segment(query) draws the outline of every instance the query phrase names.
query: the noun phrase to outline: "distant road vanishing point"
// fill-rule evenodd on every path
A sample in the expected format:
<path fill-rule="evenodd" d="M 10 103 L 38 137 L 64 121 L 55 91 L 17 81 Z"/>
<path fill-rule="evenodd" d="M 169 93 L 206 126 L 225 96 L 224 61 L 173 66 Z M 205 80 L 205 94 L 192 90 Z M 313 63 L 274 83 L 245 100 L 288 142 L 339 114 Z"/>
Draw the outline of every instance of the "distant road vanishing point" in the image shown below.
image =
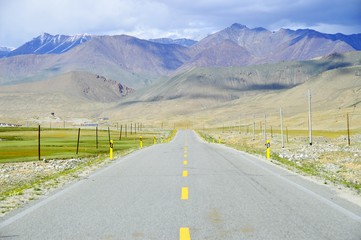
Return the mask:
<path fill-rule="evenodd" d="M 313 239 L 317 240 L 328 239 L 361 239 L 361 207 L 340 197 L 328 187 L 315 183 L 263 160 L 218 144 L 205 143 L 193 131 L 183 130 L 178 132 L 174 140 L 167 144 L 161 144 L 148 147 L 116 160 L 106 167 L 71 185 L 8 215 L 0 223 L 0 239 L 146 239 L 167 240 L 212 239 L 216 240 L 231 239 L 237 240 L 244 239 Z"/>

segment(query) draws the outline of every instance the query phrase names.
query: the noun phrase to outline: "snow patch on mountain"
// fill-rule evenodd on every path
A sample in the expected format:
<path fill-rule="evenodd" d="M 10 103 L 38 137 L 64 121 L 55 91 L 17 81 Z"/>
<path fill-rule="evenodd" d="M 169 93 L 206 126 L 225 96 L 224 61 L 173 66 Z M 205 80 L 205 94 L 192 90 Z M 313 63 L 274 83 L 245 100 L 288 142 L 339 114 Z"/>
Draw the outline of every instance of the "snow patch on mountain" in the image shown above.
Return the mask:
<path fill-rule="evenodd" d="M 91 36 L 87 34 L 76 35 L 72 36 L 62 35 L 52 35 L 48 33 L 44 33 L 37 37 L 17 48 L 3 55 L 2 57 L 9 57 L 18 55 L 35 54 L 60 54 L 65 52 L 77 46 L 90 40 Z"/>

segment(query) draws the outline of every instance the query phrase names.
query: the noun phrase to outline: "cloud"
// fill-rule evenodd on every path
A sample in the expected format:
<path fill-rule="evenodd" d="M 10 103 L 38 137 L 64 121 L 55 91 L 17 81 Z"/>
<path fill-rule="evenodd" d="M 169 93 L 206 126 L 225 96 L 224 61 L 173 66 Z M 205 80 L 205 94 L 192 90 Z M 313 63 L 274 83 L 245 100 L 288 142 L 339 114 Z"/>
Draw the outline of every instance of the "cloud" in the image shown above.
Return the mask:
<path fill-rule="evenodd" d="M 0 46 L 18 46 L 44 32 L 55 34 L 66 34 L 70 35 L 83 33 L 96 34 L 128 34 L 144 38 L 150 38 L 170 36 L 177 37 L 185 37 L 199 39 L 210 33 L 220 30 L 236 22 L 244 24 L 250 27 L 264 27 L 274 31 L 282 27 L 293 28 L 297 27 L 306 28 L 314 28 L 321 31 L 350 33 L 361 32 L 361 5 L 358 0 L 348 0 L 346 5 L 342 0 L 229 0 L 110 0 L 103 1 L 93 0 L 0 0 Z"/>

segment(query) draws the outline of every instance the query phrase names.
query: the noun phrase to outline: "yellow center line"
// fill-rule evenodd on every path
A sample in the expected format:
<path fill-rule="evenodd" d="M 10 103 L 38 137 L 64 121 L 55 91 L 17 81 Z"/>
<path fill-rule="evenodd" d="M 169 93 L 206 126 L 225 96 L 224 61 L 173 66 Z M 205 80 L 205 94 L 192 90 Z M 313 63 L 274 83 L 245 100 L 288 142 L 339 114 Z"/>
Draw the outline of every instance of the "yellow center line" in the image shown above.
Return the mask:
<path fill-rule="evenodd" d="M 188 200 L 188 187 L 182 187 L 181 196 L 181 200 Z"/>
<path fill-rule="evenodd" d="M 179 237 L 180 235 L 179 240 L 191 240 L 189 228 L 180 228 Z"/>
<path fill-rule="evenodd" d="M 179 240 L 191 240 L 189 228 L 183 228 L 185 227 L 179 229 Z M 182 187 L 181 196 L 181 200 L 188 200 L 189 194 L 189 192 L 188 187 Z M 188 162 L 186 159 L 188 156 L 188 147 L 186 146 L 184 146 L 184 158 L 183 164 L 187 166 Z M 182 175 L 183 177 L 187 177 L 188 176 L 188 172 L 187 170 L 183 170 Z"/>

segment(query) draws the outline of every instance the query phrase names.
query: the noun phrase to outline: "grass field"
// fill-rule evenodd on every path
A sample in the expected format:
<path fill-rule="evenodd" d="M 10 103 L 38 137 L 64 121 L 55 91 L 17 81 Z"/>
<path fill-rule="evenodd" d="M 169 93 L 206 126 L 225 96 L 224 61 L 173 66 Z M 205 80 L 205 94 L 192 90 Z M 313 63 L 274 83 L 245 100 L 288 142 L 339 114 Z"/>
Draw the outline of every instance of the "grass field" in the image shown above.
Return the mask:
<path fill-rule="evenodd" d="M 9 127 L 7 128 L 0 128 L 0 217 L 10 211 L 31 200 L 36 199 L 41 195 L 66 183 L 73 181 L 83 174 L 87 174 L 92 171 L 109 163 L 109 132 L 110 134 L 110 139 L 114 141 L 113 148 L 113 159 L 120 157 L 140 148 L 140 137 L 142 137 L 143 148 L 154 144 L 154 137 L 157 143 L 167 142 L 173 138 L 176 133 L 176 130 L 147 129 L 137 134 L 123 133 L 120 140 L 120 130 L 98 130 L 98 145 L 96 139 L 96 129 L 85 128 L 80 130 L 80 137 L 78 153 L 76 155 L 78 135 L 78 128 L 68 129 L 58 129 L 42 128 L 40 132 L 41 140 L 41 157 L 39 162 L 38 151 L 38 128 L 17 128 Z"/>
<path fill-rule="evenodd" d="M 78 154 L 76 154 L 77 150 L 78 129 L 53 129 L 45 128 L 40 131 L 40 159 L 64 159 L 89 157 L 98 155 L 109 154 L 109 139 L 108 130 L 98 130 L 98 145 L 96 139 L 96 129 L 80 129 L 80 139 L 79 143 Z M 0 128 L 0 163 L 15 162 L 34 161 L 38 160 L 38 128 L 12 128 Z M 135 134 L 128 133 L 126 138 L 124 131 L 122 134 L 122 139 L 119 140 L 120 131 L 116 130 L 110 130 L 110 137 L 114 142 L 114 153 L 134 148 L 138 148 L 140 136 L 143 138 L 143 146 L 148 146 L 153 144 L 153 137 L 160 138 L 163 133 L 159 132 L 143 132 Z"/>

